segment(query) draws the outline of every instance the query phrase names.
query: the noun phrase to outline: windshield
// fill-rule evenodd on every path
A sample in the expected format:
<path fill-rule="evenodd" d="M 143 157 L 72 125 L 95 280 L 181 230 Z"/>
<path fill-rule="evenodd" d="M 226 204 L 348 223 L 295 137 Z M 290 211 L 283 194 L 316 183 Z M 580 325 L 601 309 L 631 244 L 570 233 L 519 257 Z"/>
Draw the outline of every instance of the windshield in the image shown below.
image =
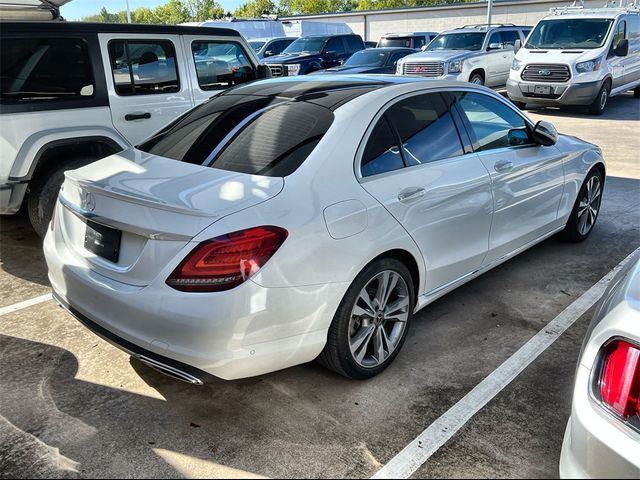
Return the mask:
<path fill-rule="evenodd" d="M 539 22 L 529 37 L 525 47 L 529 49 L 593 49 L 602 47 L 606 41 L 610 29 L 613 23 L 613 19 L 581 18 L 583 19 L 564 19 L 544 20 Z"/>
<path fill-rule="evenodd" d="M 262 41 L 253 41 L 249 42 L 250 47 L 256 52 L 256 53 L 260 51 L 260 49 L 264 46 L 266 42 Z"/>
<path fill-rule="evenodd" d="M 394 37 L 392 38 L 382 38 L 380 41 L 380 47 L 399 47 L 410 48 L 412 47 L 411 43 L 412 37 Z"/>
<path fill-rule="evenodd" d="M 362 50 L 354 54 L 345 62 L 344 66 L 356 66 L 379 67 L 384 66 L 390 54 L 389 52 L 385 52 L 373 51 Z"/>
<path fill-rule="evenodd" d="M 308 54 L 319 54 L 323 49 L 327 40 L 327 37 L 316 37 L 312 38 L 299 38 L 292 43 L 283 51 L 282 55 L 297 55 L 305 53 Z"/>
<path fill-rule="evenodd" d="M 455 32 L 457 33 L 444 34 L 440 35 L 429 44 L 427 51 L 444 50 L 459 50 L 478 51 L 482 49 L 486 33 L 482 32 Z"/>

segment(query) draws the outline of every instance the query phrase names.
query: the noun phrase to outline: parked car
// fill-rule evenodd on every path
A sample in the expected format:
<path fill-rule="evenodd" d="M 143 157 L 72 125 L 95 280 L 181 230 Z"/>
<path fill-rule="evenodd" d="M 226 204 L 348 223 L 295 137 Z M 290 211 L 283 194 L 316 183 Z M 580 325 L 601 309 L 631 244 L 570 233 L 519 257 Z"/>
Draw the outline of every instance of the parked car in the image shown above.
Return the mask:
<path fill-rule="evenodd" d="M 267 58 L 275 55 L 279 55 L 297 38 L 293 37 L 278 37 L 276 38 L 257 39 L 249 41 L 249 44 L 253 49 L 259 59 Z"/>
<path fill-rule="evenodd" d="M 531 28 L 508 25 L 490 26 L 472 25 L 445 32 L 436 37 L 422 52 L 404 58 L 398 63 L 397 74 L 406 75 L 418 75 L 424 77 L 463 81 L 494 87 L 505 86 L 509 73 L 514 56 L 514 45 L 517 40 L 524 40 Z"/>
<path fill-rule="evenodd" d="M 343 65 L 316 72 L 313 75 L 326 74 L 394 74 L 396 69 L 397 62 L 405 56 L 413 53 L 413 49 L 401 48 L 376 48 L 370 49 L 362 50 L 353 54 Z"/>
<path fill-rule="evenodd" d="M 377 48 L 377 46 L 378 42 L 374 41 L 365 41 L 365 48 L 369 49 L 370 48 Z"/>
<path fill-rule="evenodd" d="M 346 35 L 326 35 L 302 37 L 296 40 L 279 55 L 267 58 L 263 61 L 271 70 L 271 76 L 276 77 L 298 75 L 304 75 L 316 71 L 341 65 L 355 52 L 366 49 L 364 43 L 359 35 L 350 34 Z"/>
<path fill-rule="evenodd" d="M 586 239 L 595 226 L 606 175 L 600 148 L 573 137 L 559 135 L 548 121 L 535 124 L 494 91 L 472 85 L 389 76 L 357 75 L 285 78 L 254 82 L 217 95 L 136 147 L 68 173 L 43 249 L 55 298 L 85 325 L 138 358 L 171 375 L 199 385 L 210 374 L 227 380 L 249 377 L 315 360 L 345 376 L 360 379 L 372 377 L 386 368 L 401 350 L 414 313 L 453 289 L 559 231 L 574 242 Z"/>
<path fill-rule="evenodd" d="M 508 96 L 522 108 L 528 103 L 551 106 L 585 105 L 592 114 L 599 115 L 605 110 L 609 97 L 634 89 L 636 99 L 640 97 L 640 6 L 637 7 L 586 9 L 580 7 L 556 9 L 538 23 L 523 47 L 519 49 L 513 62 L 507 88 Z"/>
<path fill-rule="evenodd" d="M 71 23 L 59 22 L 3 22 L 0 31 L 0 110 L 2 125 L 0 136 L 3 146 L 0 150 L 0 214 L 15 214 L 26 200 L 30 220 L 35 230 L 44 236 L 65 171 L 92 162 L 138 143 L 213 94 L 225 88 L 269 75 L 268 69 L 260 64 L 252 50 L 238 32 L 224 29 L 162 26 Z"/>
<path fill-rule="evenodd" d="M 590 325 L 580 357 L 576 373 L 572 410 L 565 434 L 560 461 L 560 478 L 604 478 L 635 479 L 640 477 L 640 260 L 637 255 L 617 275 L 611 282 Z"/>
<path fill-rule="evenodd" d="M 388 33 L 381 37 L 377 44 L 377 48 L 390 47 L 401 47 L 408 48 L 419 51 L 425 46 L 429 44 L 432 40 L 438 36 L 438 32 L 413 32 L 409 33 Z"/>

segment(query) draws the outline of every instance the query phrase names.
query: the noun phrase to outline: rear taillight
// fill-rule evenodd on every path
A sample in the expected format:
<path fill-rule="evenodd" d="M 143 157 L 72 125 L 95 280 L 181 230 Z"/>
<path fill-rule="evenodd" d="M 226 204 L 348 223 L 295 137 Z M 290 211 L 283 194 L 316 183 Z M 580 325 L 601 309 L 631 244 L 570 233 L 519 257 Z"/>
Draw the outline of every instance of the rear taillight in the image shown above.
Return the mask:
<path fill-rule="evenodd" d="M 600 400 L 605 406 L 624 420 L 631 423 L 635 426 L 640 417 L 640 347 L 618 338 L 606 345 L 601 354 L 600 368 L 596 388 Z"/>
<path fill-rule="evenodd" d="M 192 292 L 212 292 L 228 290 L 241 284 L 258 271 L 273 255 L 287 238 L 287 230 L 272 226 L 262 226 L 231 233 L 200 243 L 171 274 L 165 283 L 178 290 Z"/>

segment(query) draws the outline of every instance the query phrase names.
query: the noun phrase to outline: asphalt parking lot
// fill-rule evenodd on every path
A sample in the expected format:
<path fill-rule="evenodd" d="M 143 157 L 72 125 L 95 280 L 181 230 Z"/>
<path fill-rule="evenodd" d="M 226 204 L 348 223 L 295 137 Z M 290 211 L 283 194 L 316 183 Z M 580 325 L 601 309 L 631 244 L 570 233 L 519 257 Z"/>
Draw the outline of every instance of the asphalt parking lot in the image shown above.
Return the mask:
<path fill-rule="evenodd" d="M 530 110 L 532 118 L 552 120 L 560 131 L 601 145 L 608 163 L 608 176 L 600 219 L 591 237 L 582 244 L 567 244 L 553 237 L 434 303 L 417 315 L 404 350 L 384 374 L 365 382 L 348 381 L 312 363 L 252 379 L 194 387 L 164 377 L 94 336 L 50 300 L 15 310 L 15 304 L 49 293 L 40 239 L 31 231 L 25 214 L 0 218 L 0 477 L 176 477 L 371 477 L 415 438 L 640 245 L 640 101 L 629 94 L 612 99 L 604 117 L 591 117 L 580 111 Z M 582 340 L 594 308 L 590 309 L 441 447 L 414 473 L 414 477 L 556 477 L 562 439 L 570 410 L 573 375 Z"/>

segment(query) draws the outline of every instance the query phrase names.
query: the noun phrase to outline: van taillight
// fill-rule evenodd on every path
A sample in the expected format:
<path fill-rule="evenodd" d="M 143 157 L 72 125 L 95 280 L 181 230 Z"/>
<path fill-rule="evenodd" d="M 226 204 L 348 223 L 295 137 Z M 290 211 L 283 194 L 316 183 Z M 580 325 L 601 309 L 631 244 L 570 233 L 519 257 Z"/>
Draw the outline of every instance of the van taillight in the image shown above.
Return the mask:
<path fill-rule="evenodd" d="M 178 266 L 167 279 L 166 283 L 173 288 L 181 291 L 194 292 L 214 292 L 228 290 L 241 284 L 258 271 L 273 255 L 280 247 L 287 237 L 288 233 L 285 229 L 272 226 L 261 226 L 231 233 L 200 243 Z"/>
<path fill-rule="evenodd" d="M 640 347 L 620 339 L 611 342 L 605 346 L 602 352 L 600 373 L 596 387 L 601 401 L 605 406 L 626 421 L 632 420 L 635 425 L 640 414 Z"/>

